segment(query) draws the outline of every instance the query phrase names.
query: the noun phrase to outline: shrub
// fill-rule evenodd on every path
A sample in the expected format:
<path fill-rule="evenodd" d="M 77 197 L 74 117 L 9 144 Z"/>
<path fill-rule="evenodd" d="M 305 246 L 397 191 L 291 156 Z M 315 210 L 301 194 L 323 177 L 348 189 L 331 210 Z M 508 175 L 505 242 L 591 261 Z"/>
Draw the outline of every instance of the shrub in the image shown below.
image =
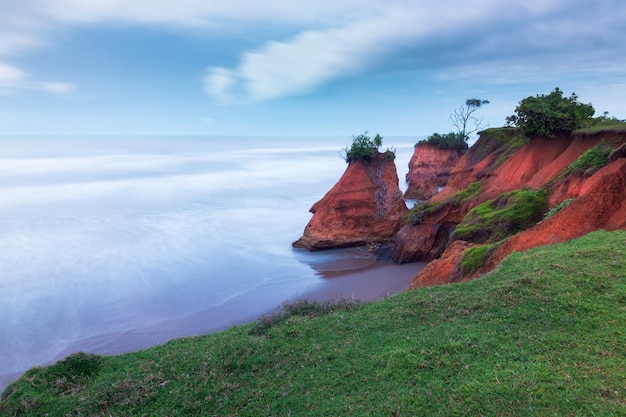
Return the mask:
<path fill-rule="evenodd" d="M 569 134 L 573 131 L 591 125 L 593 115 L 595 111 L 592 105 L 580 103 L 575 93 L 568 97 L 563 97 L 562 91 L 557 87 L 550 94 L 544 95 L 531 96 L 522 100 L 515 109 L 515 114 L 507 117 L 507 123 L 521 128 L 526 137 L 538 136 L 551 137 L 561 134 Z"/>
<path fill-rule="evenodd" d="M 583 176 L 589 176 L 607 164 L 609 154 L 610 154 L 613 148 L 605 142 L 603 141 L 592 148 L 586 151 L 578 158 L 567 167 L 565 169 L 562 174 L 564 176 L 570 175 Z"/>
<path fill-rule="evenodd" d="M 347 163 L 360 159 L 367 161 L 373 160 L 377 153 L 379 148 L 382 144 L 382 138 L 378 133 L 373 139 L 368 136 L 366 132 L 357 136 L 353 136 L 353 142 L 351 146 L 344 148 L 344 158 Z M 386 153 L 393 151 L 389 150 Z"/>
<path fill-rule="evenodd" d="M 466 139 L 464 135 L 460 133 L 450 132 L 450 133 L 441 135 L 440 133 L 435 133 L 429 136 L 425 139 L 418 142 L 418 143 L 425 143 L 437 145 L 438 148 L 443 149 L 454 149 L 464 151 L 468 149 L 468 145 Z"/>
<path fill-rule="evenodd" d="M 541 220 L 548 207 L 548 196 L 546 191 L 542 189 L 535 191 L 525 189 L 502 194 L 494 200 L 490 200 L 476 207 L 469 211 L 453 233 L 452 238 L 464 240 L 475 243 L 496 242 L 531 227 Z"/>
<path fill-rule="evenodd" d="M 563 201 L 558 205 L 549 210 L 545 215 L 544 220 L 549 218 L 553 216 L 568 205 L 575 199 L 571 198 Z"/>

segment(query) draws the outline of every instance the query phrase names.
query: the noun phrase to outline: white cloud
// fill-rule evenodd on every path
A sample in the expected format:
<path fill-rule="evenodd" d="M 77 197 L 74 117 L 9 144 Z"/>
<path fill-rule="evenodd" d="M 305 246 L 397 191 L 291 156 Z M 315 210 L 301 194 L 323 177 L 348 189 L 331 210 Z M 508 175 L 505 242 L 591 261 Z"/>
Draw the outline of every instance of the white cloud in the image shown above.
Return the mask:
<path fill-rule="evenodd" d="M 40 82 L 34 84 L 35 87 L 44 91 L 57 94 L 69 94 L 75 91 L 75 85 L 70 83 L 52 82 Z"/>
<path fill-rule="evenodd" d="M 26 77 L 26 74 L 21 70 L 13 66 L 0 62 L 0 84 L 5 83 L 11 83 L 22 80 Z"/>
<path fill-rule="evenodd" d="M 292 31 L 298 27 L 300 33 L 290 39 L 267 40 L 260 48 L 240 52 L 238 64 L 229 68 L 208 63 L 203 79 L 204 91 L 221 103 L 236 103 L 254 100 L 264 100 L 307 93 L 330 81 L 384 66 L 387 61 L 402 54 L 417 53 L 409 59 L 417 67 L 443 53 L 446 47 L 449 55 L 459 60 L 477 56 L 486 59 L 475 67 L 469 59 L 460 66 L 445 66 L 439 79 L 466 74 L 477 74 L 480 65 L 489 66 L 489 56 L 519 56 L 520 71 L 524 71 L 524 54 L 572 47 L 560 56 L 567 61 L 568 54 L 576 55 L 578 45 L 606 42 L 610 38 L 617 45 L 625 42 L 622 22 L 626 16 L 626 5 L 620 0 L 574 1 L 550 0 L 478 0 L 465 5 L 455 0 L 440 0 L 435 3 L 415 0 L 274 0 L 267 2 L 252 0 L 207 1 L 203 0 L 94 0 L 0 0 L 0 59 L 7 61 L 11 57 L 53 41 L 54 28 L 67 26 L 78 27 L 99 24 L 154 25 L 200 29 L 206 32 L 243 31 L 251 25 L 286 25 Z M 0 69 L 0 90 L 24 88 L 27 72 L 6 63 Z M 68 83 L 31 81 L 27 88 L 65 94 L 73 92 L 74 86 Z M 467 39 L 476 39 L 469 47 Z"/>

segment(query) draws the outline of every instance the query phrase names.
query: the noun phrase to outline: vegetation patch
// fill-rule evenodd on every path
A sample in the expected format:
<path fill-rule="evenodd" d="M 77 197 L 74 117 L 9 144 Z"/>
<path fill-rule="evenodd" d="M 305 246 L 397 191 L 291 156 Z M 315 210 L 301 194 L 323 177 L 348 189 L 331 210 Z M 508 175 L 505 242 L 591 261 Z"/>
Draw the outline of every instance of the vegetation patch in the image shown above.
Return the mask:
<path fill-rule="evenodd" d="M 343 149 L 343 156 L 346 162 L 349 163 L 353 161 L 361 159 L 367 162 L 372 161 L 378 153 L 378 149 L 382 144 L 382 137 L 378 134 L 372 139 L 366 132 L 364 133 L 353 137 L 353 142 L 351 146 Z"/>
<path fill-rule="evenodd" d="M 409 224 L 416 225 L 421 224 L 425 216 L 436 213 L 445 207 L 445 202 L 423 202 L 419 203 L 416 203 L 413 208 L 410 209 L 404 214 L 402 219 L 405 224 Z"/>
<path fill-rule="evenodd" d="M 46 391 L 58 396 L 74 395 L 82 389 L 88 386 L 98 374 L 101 368 L 103 358 L 97 355 L 81 352 L 73 354 L 49 367 L 38 368 L 34 368 L 28 371 L 23 377 L 26 380 L 34 387 L 39 390 Z"/>
<path fill-rule="evenodd" d="M 460 203 L 471 199 L 479 195 L 482 191 L 482 184 L 480 180 L 475 182 L 471 183 L 463 190 L 457 192 L 450 198 L 450 202 L 455 203 Z"/>
<path fill-rule="evenodd" d="M 558 135 L 568 135 L 575 130 L 591 126 L 593 122 L 592 116 L 596 112 L 592 105 L 579 102 L 577 95 L 573 93 L 568 97 L 564 97 L 562 92 L 558 87 L 548 94 L 540 94 L 528 97 L 519 102 L 514 115 L 507 117 L 507 123 L 520 128 L 526 137 L 540 136 L 545 137 L 554 137 Z"/>
<path fill-rule="evenodd" d="M 587 177 L 591 175 L 607 164 L 609 155 L 613 149 L 610 145 L 603 141 L 586 151 L 578 158 L 562 171 L 563 172 L 558 175 L 562 177 L 573 176 L 583 176 Z"/>
<path fill-rule="evenodd" d="M 591 126 L 584 128 L 576 130 L 576 134 L 577 133 L 608 131 L 626 131 L 626 121 L 605 115 L 593 119 Z"/>
<path fill-rule="evenodd" d="M 550 209 L 545 215 L 544 220 L 545 220 L 553 216 L 564 208 L 571 203 L 575 199 L 571 198 L 563 201 L 558 205 Z"/>
<path fill-rule="evenodd" d="M 490 128 L 480 132 L 478 141 L 471 147 L 471 160 L 475 163 L 483 159 L 493 153 L 499 150 L 504 153 L 508 148 L 517 149 L 518 147 L 511 144 L 522 142 L 519 146 L 520 148 L 526 141 L 519 138 L 523 138 L 519 129 L 511 127 L 502 127 L 500 128 Z"/>
<path fill-rule="evenodd" d="M 500 246 L 499 244 L 493 244 L 471 247 L 465 251 L 460 262 L 460 269 L 463 275 L 469 275 L 479 270 L 484 265 L 496 248 Z"/>
<path fill-rule="evenodd" d="M 295 316 L 306 317 L 318 317 L 327 314 L 340 311 L 346 312 L 356 310 L 360 305 L 360 301 L 353 299 L 347 299 L 343 298 L 338 300 L 312 301 L 304 299 L 289 303 L 285 303 L 276 311 L 272 314 L 263 316 L 256 321 L 250 331 L 250 334 L 257 335 L 266 335 L 270 328 Z"/>
<path fill-rule="evenodd" d="M 453 233 L 451 238 L 463 240 L 475 243 L 496 242 L 531 227 L 541 220 L 548 208 L 548 196 L 546 191 L 542 189 L 535 190 L 524 189 L 506 193 L 475 207 L 469 211 Z"/>
<path fill-rule="evenodd" d="M 459 133 L 451 132 L 447 134 L 443 134 L 435 133 L 429 136 L 425 139 L 420 141 L 416 144 L 426 143 L 436 145 L 440 149 L 449 149 L 458 150 L 464 152 L 468 149 L 468 145 L 466 141 L 465 135 Z"/>
<path fill-rule="evenodd" d="M 513 254 L 496 270 L 478 280 L 411 291 L 349 311 L 339 311 L 317 317 L 295 316 L 270 328 L 264 338 L 250 334 L 252 324 L 201 337 L 179 339 L 141 352 L 100 358 L 99 371 L 81 382 L 79 393 L 62 395 L 49 389 L 54 379 L 47 368 L 36 368 L 6 389 L 0 403 L 0 415 L 5 416 L 312 416 L 613 416 L 626 414 L 624 327 L 626 316 L 626 231 L 593 233 L 566 243 Z M 49 384 L 33 384 L 33 378 L 49 380 Z"/>

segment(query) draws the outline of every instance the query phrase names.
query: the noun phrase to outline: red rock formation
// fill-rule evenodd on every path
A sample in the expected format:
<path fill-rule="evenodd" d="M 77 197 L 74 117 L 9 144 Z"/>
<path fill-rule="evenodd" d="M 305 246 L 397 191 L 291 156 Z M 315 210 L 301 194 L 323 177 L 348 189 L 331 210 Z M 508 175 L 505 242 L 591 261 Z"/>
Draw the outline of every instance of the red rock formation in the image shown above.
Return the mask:
<path fill-rule="evenodd" d="M 398 178 L 394 161 L 383 154 L 379 153 L 372 162 L 358 160 L 351 162 L 340 180 L 321 200 L 314 204 L 311 210 L 313 217 L 305 228 L 303 235 L 293 246 L 310 250 L 317 250 L 340 247 L 355 246 L 367 243 L 386 241 L 392 238 L 399 229 L 402 216 L 406 213 L 407 209 L 398 185 Z"/>
<path fill-rule="evenodd" d="M 596 230 L 602 229 L 610 231 L 619 229 L 626 230 L 626 158 L 621 158 L 599 170 L 580 185 L 578 196 L 568 205 L 552 217 L 533 227 L 510 238 L 496 251 L 490 262 L 490 267 L 495 267 L 505 257 L 514 251 L 522 251 L 538 246 L 557 243 L 576 238 Z"/>
<path fill-rule="evenodd" d="M 417 275 L 410 284 L 409 289 L 413 289 L 426 286 L 439 285 L 450 283 L 460 280 L 462 276 L 459 269 L 459 265 L 465 250 L 477 245 L 458 240 L 453 242 L 446 250 L 440 258 L 432 261 L 423 269 Z"/>
<path fill-rule="evenodd" d="M 454 282 L 461 279 L 466 280 L 495 268 L 506 256 L 515 251 L 521 251 L 539 246 L 567 241 L 599 229 L 610 230 L 626 230 L 626 157 L 614 157 L 613 161 L 588 178 L 572 178 L 564 182 L 551 194 L 558 196 L 556 200 L 564 197 L 575 198 L 572 202 L 552 217 L 512 237 L 497 249 L 486 266 L 472 276 L 460 277 L 458 267 L 464 252 L 470 245 L 456 241 L 447 248 L 440 258 L 432 262 L 418 274 L 411 284 L 409 288 Z"/>
<path fill-rule="evenodd" d="M 622 136 L 613 134 L 605 135 L 592 134 L 553 138 L 535 138 L 509 156 L 504 163 L 496 164 L 503 153 L 501 146 L 488 141 L 480 141 L 467 151 L 452 170 L 448 184 L 442 191 L 431 198 L 428 202 L 445 202 L 445 208 L 424 218 L 419 228 L 412 226 L 403 226 L 391 252 L 392 259 L 398 262 L 430 260 L 441 255 L 444 249 L 438 243 L 442 238 L 441 234 L 424 233 L 425 230 L 450 230 L 449 226 L 458 224 L 470 209 L 505 192 L 521 189 L 525 186 L 536 188 L 544 185 L 587 150 L 608 137 L 611 142 L 618 143 L 624 140 Z M 550 205 L 554 206 L 567 199 L 577 196 L 580 180 L 573 178 L 557 185 L 550 197 Z M 475 198 L 460 204 L 449 204 L 450 199 L 455 193 L 465 189 L 470 183 L 481 181 L 482 192 Z M 439 252 L 421 250 L 416 248 L 437 248 Z M 411 230 L 419 232 L 409 236 Z M 445 229 L 440 228 L 445 225 Z"/>
<path fill-rule="evenodd" d="M 409 163 L 409 170 L 406 179 L 408 183 L 407 189 L 405 193 L 405 198 L 420 200 L 426 200 L 438 193 L 438 187 L 446 185 L 452 169 L 458 162 L 461 156 L 461 152 L 457 150 L 447 149 L 439 149 L 437 145 L 426 143 L 421 143 L 416 146 L 412 157 Z"/>

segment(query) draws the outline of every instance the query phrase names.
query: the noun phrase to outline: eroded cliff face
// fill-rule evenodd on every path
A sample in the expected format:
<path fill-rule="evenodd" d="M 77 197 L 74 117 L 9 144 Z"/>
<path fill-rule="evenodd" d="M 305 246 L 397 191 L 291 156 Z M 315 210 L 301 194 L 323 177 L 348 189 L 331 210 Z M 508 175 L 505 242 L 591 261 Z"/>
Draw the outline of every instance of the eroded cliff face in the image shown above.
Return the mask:
<path fill-rule="evenodd" d="M 503 154 L 501 149 L 488 154 L 483 153 L 480 159 L 468 152 L 453 171 L 447 188 L 429 201 L 438 201 L 444 205 L 454 205 L 453 195 L 474 181 L 481 181 L 482 192 L 474 198 L 464 203 L 467 210 L 502 193 L 525 187 L 535 188 L 542 187 L 548 189 L 550 206 L 553 207 L 570 198 L 571 203 L 551 217 L 530 228 L 511 237 L 495 249 L 481 269 L 466 277 L 458 269 L 465 251 L 471 244 L 448 241 L 444 251 L 415 278 L 410 288 L 455 282 L 472 278 L 495 268 L 503 258 L 515 251 L 527 250 L 533 247 L 566 241 L 599 229 L 610 230 L 626 229 L 626 136 L 626 132 L 609 132 L 605 134 L 575 135 L 567 138 L 545 139 L 535 139 L 511 154 L 507 160 L 499 165 L 494 163 Z M 600 142 L 605 141 L 617 148 L 609 157 L 607 165 L 591 175 L 577 175 L 558 177 L 561 172 L 582 154 Z M 415 247 L 432 247 L 438 241 L 421 233 L 400 238 L 397 242 L 409 241 L 411 245 L 401 245 L 394 250 L 406 257 L 405 251 L 412 253 Z M 442 224 L 450 224 L 452 219 L 446 217 L 443 210 L 425 217 L 420 227 L 442 228 Z M 416 226 L 404 226 L 399 233 L 400 237 L 407 228 Z M 454 213 L 455 221 L 459 213 Z"/>
<path fill-rule="evenodd" d="M 307 225 L 301 238 L 293 243 L 294 247 L 307 249 L 312 251 L 331 248 L 355 246 L 368 243 L 387 241 L 394 237 L 401 224 L 401 219 L 407 208 L 398 185 L 398 177 L 394 160 L 386 154 L 379 153 L 373 161 L 367 162 L 359 159 L 350 163 L 340 180 L 322 199 L 314 204 L 310 210 L 314 214 Z"/>
<path fill-rule="evenodd" d="M 416 145 L 413 155 L 409 162 L 408 166 L 409 170 L 406 176 L 407 185 L 407 189 L 404 196 L 408 199 L 422 200 L 426 200 L 438 193 L 439 187 L 443 187 L 447 184 L 452 168 L 457 165 L 461 156 L 461 152 L 457 150 L 447 149 L 440 149 L 435 145 L 427 143 L 421 143 Z"/>

